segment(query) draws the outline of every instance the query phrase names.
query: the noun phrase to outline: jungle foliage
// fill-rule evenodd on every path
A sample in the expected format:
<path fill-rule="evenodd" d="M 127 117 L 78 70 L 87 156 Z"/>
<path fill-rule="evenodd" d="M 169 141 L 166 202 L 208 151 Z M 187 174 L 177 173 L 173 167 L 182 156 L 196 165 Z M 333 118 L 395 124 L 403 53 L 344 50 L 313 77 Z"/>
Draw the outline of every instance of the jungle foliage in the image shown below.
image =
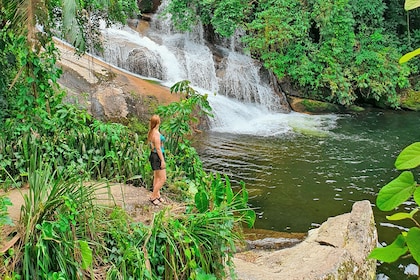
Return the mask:
<path fill-rule="evenodd" d="M 252 225 L 256 214 L 247 206 L 248 194 L 243 183 L 233 188 L 227 176 L 206 173 L 196 152 L 187 138 L 198 115 L 211 116 L 211 111 L 205 96 L 197 95 L 184 80 L 170 89 L 185 95 L 181 102 L 158 108 L 157 112 L 163 116 L 162 130 L 168 135 L 168 187 L 177 188 L 188 205 L 182 214 L 173 215 L 165 210 L 156 215 L 150 226 L 134 222 L 118 207 L 105 207 L 92 202 L 94 193 L 107 192 L 108 184 L 86 185 L 87 180 L 129 182 L 150 185 L 151 170 L 147 162 L 148 148 L 143 139 L 122 125 L 102 123 L 76 107 L 62 103 L 63 94 L 57 83 L 62 71 L 55 66 L 59 55 L 54 45 L 53 36 L 58 36 L 73 44 L 79 52 L 100 48 L 99 26 L 102 19 L 107 23 L 123 22 L 139 13 L 136 1 L 70 0 L 24 1 L 0 0 L 0 138 L 0 184 L 5 187 L 18 187 L 24 183 L 31 185 L 21 213 L 22 218 L 17 230 L 22 242 L 0 256 L 2 274 L 7 279 L 68 279 L 93 278 L 100 274 L 107 279 L 220 279 L 227 273 L 224 264 L 230 265 L 235 243 L 242 237 L 237 230 L 243 222 Z M 188 30 L 199 21 L 218 34 L 229 38 L 239 29 L 246 31 L 243 40 L 249 53 L 261 61 L 280 78 L 287 78 L 305 91 L 308 97 L 349 105 L 358 102 L 381 102 L 393 107 L 398 107 L 398 92 L 409 86 L 416 86 L 419 64 L 413 60 L 403 65 L 398 64 L 399 55 L 411 51 L 420 41 L 418 10 L 413 10 L 408 18 L 401 8 L 403 0 L 373 1 L 349 0 L 330 1 L 312 0 L 305 1 L 279 0 L 274 1 L 224 0 L 197 1 L 173 0 L 167 9 L 179 30 Z M 385 210 L 395 207 L 413 195 L 418 205 L 417 185 L 405 170 L 401 176 L 385 187 L 378 197 L 378 205 Z M 418 260 L 418 225 L 397 239 L 395 259 L 409 252 Z M 12 223 L 6 214 L 10 201 L 5 197 L 0 197 L 0 226 Z M 401 154 L 418 159 L 418 143 Z M 399 214 L 392 219 L 413 219 L 415 213 Z M 376 250 L 375 258 L 387 258 L 392 254 Z M 419 166 L 416 160 L 413 165 L 396 168 L 409 169 Z"/>
<path fill-rule="evenodd" d="M 95 196 L 109 194 L 109 185 L 103 182 L 87 183 L 84 177 L 75 172 L 56 170 L 53 165 L 43 161 L 42 155 L 34 153 L 30 156 L 27 178 L 30 187 L 28 194 L 24 195 L 24 204 L 21 210 L 21 218 L 17 227 L 17 233 L 20 237 L 20 242 L 0 257 L 2 267 L 0 271 L 5 279 L 85 279 L 95 279 L 99 276 L 103 279 L 200 279 L 205 276 L 220 279 L 226 276 L 226 267 L 232 267 L 231 261 L 237 242 L 241 241 L 240 226 L 243 221 L 252 226 L 256 214 L 247 207 L 248 194 L 243 184 L 234 194 L 228 177 L 223 177 L 217 174 L 206 174 L 201 170 L 200 180 L 192 181 L 194 191 L 184 193 L 193 198 L 188 201 L 184 212 L 171 213 L 169 209 L 165 208 L 156 214 L 150 225 L 134 222 L 121 208 L 95 202 Z M 2 206 L 0 225 L 11 224 L 4 213 L 10 201 L 1 197 L 0 201 Z M 124 161 L 120 159 L 122 166 Z"/>
<path fill-rule="evenodd" d="M 199 22 L 218 35 L 228 37 L 234 35 L 235 30 L 244 30 L 246 35 L 242 39 L 248 52 L 254 57 L 262 61 L 267 68 L 274 72 L 279 79 L 288 79 L 309 98 L 327 101 L 347 106 L 356 103 L 372 103 L 376 105 L 398 108 L 399 104 L 399 91 L 409 87 L 417 87 L 419 66 L 417 60 L 401 66 L 398 62 L 401 55 L 413 49 L 419 41 L 419 11 L 410 11 L 409 18 L 403 8 L 404 0 L 372 1 L 348 0 L 331 1 L 315 0 L 304 1 L 282 0 L 257 1 L 241 0 L 188 1 L 182 0 L 172 0 L 165 11 L 171 15 L 175 25 L 179 30 L 187 31 Z"/>
<path fill-rule="evenodd" d="M 185 100 L 166 108 L 161 106 L 158 111 L 163 114 L 177 110 L 181 113 L 175 122 L 162 123 L 171 144 L 168 148 L 168 188 L 175 186 L 186 204 L 184 212 L 175 214 L 166 209 L 156 215 L 151 225 L 133 222 L 119 207 L 102 205 L 93 201 L 96 193 L 109 193 L 107 182 L 130 182 L 146 186 L 150 185 L 152 172 L 147 160 L 149 151 L 143 137 L 120 124 L 104 123 L 94 119 L 85 111 L 62 102 L 64 94 L 56 83 L 62 72 L 55 64 L 59 56 L 54 45 L 53 35 L 59 35 L 75 45 L 80 52 L 97 46 L 96 36 L 100 17 L 108 22 L 119 21 L 123 22 L 135 12 L 136 1 L 79 1 L 75 0 L 55 1 L 0 1 L 0 151 L 0 184 L 2 188 L 18 188 L 27 183 L 30 191 L 25 195 L 19 223 L 14 225 L 19 242 L 0 256 L 0 273 L 4 279 L 94 279 L 99 276 L 104 279 L 219 279 L 225 276 L 237 243 L 241 238 L 240 229 L 243 222 L 253 225 L 255 214 L 247 205 L 248 194 L 242 182 L 234 192 L 228 177 L 204 172 L 199 158 L 194 148 L 189 145 L 190 120 L 202 112 L 208 115 L 210 110 L 205 96 L 197 96 L 185 81 L 173 89 L 187 93 Z M 0 196 L 0 227 L 12 224 L 7 212 L 10 201 L 6 196 Z M 87 180 L 99 183 L 86 184 Z M 57 20 L 62 24 L 58 26 L 54 25 Z"/>
<path fill-rule="evenodd" d="M 404 203 L 413 202 L 416 206 L 408 213 L 398 212 L 386 217 L 389 221 L 396 221 L 409 220 L 413 226 L 400 233 L 390 245 L 376 247 L 370 254 L 369 257 L 381 261 L 390 263 L 402 258 L 412 257 L 417 264 L 420 265 L 420 247 L 418 243 L 420 236 L 420 224 L 416 215 L 419 211 L 420 199 L 420 190 L 419 185 L 415 179 L 413 171 L 420 166 L 420 142 L 415 142 L 403 149 L 396 159 L 395 164 L 396 169 L 401 171 L 401 174 L 396 178 L 381 188 L 378 194 L 376 201 L 377 207 L 383 211 L 390 211 L 399 210 Z M 400 63 L 405 63 L 409 61 L 420 54 L 419 48 L 406 54 L 400 58 Z M 407 11 L 420 7 L 420 0 L 406 0 L 404 6 Z"/>
<path fill-rule="evenodd" d="M 2 272 L 6 279 L 74 279 L 86 278 L 93 279 L 99 275 L 107 279 L 220 279 L 226 276 L 226 267 L 232 267 L 231 259 L 235 250 L 235 244 L 241 241 L 240 229 L 243 222 L 252 227 L 256 215 L 247 205 L 248 193 L 243 182 L 234 191 L 228 177 L 204 172 L 199 158 L 194 148 L 189 145 L 190 121 L 193 117 L 193 113 L 201 110 L 200 104 L 207 105 L 206 96 L 194 95 L 195 91 L 188 87 L 188 82 L 182 82 L 172 88 L 189 93 L 186 100 L 157 108 L 163 115 L 177 108 L 182 117 L 174 123 L 165 118 L 161 128 L 171 144 L 167 148 L 168 184 L 176 186 L 185 204 L 185 212 L 172 214 L 167 208 L 156 214 L 151 225 L 133 222 L 120 208 L 94 203 L 96 193 L 109 194 L 108 181 L 124 182 L 138 180 L 144 185 L 151 185 L 151 169 L 147 159 L 150 151 L 141 138 L 126 127 L 118 124 L 108 124 L 88 118 L 86 113 L 72 106 L 61 104 L 52 109 L 62 112 L 57 116 L 38 120 L 43 123 L 67 123 L 63 129 L 44 130 L 42 126 L 16 132 L 11 126 L 0 136 L 0 180 L 3 187 L 19 186 L 25 183 L 30 184 L 29 193 L 25 195 L 19 223 L 16 228 L 21 242 L 1 256 Z M 6 197 L 0 197 L 0 227 L 10 223 L 5 211 L 10 202 Z M 99 183 L 86 184 L 92 180 Z"/>
<path fill-rule="evenodd" d="M 143 138 L 122 125 L 102 123 L 76 107 L 62 103 L 63 94 L 58 88 L 56 82 L 61 73 L 55 66 L 56 55 L 53 42 L 49 41 L 44 52 L 37 54 L 30 49 L 24 36 L 15 40 L 15 33 L 7 30 L 1 30 L 3 53 L 13 64 L 3 68 L 4 85 L 2 96 L 6 106 L 1 119 L 0 144 L 0 182 L 3 187 L 18 187 L 28 182 L 30 186 L 17 228 L 21 241 L 16 246 L 0 256 L 2 267 L 1 273 L 7 279 L 65 279 L 94 278 L 102 273 L 106 279 L 199 279 L 224 276 L 235 249 L 235 244 L 241 237 L 239 230 L 243 221 L 253 225 L 255 214 L 247 205 L 248 195 L 243 183 L 234 194 L 228 177 L 205 173 L 195 149 L 189 145 L 190 122 L 196 113 L 204 112 L 208 115 L 211 110 L 205 96 L 199 96 L 184 82 L 173 86 L 174 91 L 185 92 L 185 100 L 157 109 L 164 117 L 174 111 L 179 113 L 177 118 L 168 118 L 161 124 L 168 136 L 168 184 L 175 186 L 187 204 L 185 213 L 174 215 L 165 211 L 157 214 L 151 226 L 135 223 L 118 208 L 101 206 L 93 202 L 93 193 L 102 192 L 107 193 L 107 185 L 87 185 L 83 183 L 92 180 L 99 181 L 136 182 L 145 186 L 150 185 L 152 171 L 147 161 L 149 149 L 143 142 Z M 0 197 L 0 226 L 12 223 L 6 214 L 10 201 L 5 197 Z"/>

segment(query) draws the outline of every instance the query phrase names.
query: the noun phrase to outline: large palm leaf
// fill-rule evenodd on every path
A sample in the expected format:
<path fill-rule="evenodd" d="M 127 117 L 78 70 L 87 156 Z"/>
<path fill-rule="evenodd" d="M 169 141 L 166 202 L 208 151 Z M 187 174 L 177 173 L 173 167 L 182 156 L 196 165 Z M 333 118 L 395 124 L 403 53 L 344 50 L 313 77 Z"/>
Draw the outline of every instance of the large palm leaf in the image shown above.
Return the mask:
<path fill-rule="evenodd" d="M 53 31 L 61 31 L 65 38 L 67 38 L 72 45 L 74 42 L 76 47 L 83 45 L 83 28 L 80 23 L 79 17 L 84 15 L 81 11 L 80 3 L 76 0 L 65 0 L 61 1 L 47 0 L 0 0 L 0 7 L 3 7 L 7 23 L 7 27 L 13 31 L 17 35 L 27 35 L 28 46 L 36 47 L 41 42 L 36 34 L 42 30 L 46 35 L 50 36 L 54 35 Z M 58 26 L 58 20 L 61 15 L 61 20 Z M 42 48 L 35 48 L 40 50 Z"/>
<path fill-rule="evenodd" d="M 38 29 L 42 29 L 43 34 L 47 36 L 57 35 L 76 47 L 77 50 L 84 52 L 88 44 L 93 46 L 98 44 L 98 41 L 91 38 L 98 35 L 99 21 L 103 19 L 108 22 L 112 21 L 116 21 L 124 23 L 128 17 L 136 15 L 139 12 L 136 0 L 118 1 L 100 0 L 0 0 L 0 8 L 4 9 L 5 19 L 9 27 L 18 35 L 26 34 L 28 45 L 35 48 L 40 51 L 42 49 L 39 45 L 44 40 L 40 40 Z"/>

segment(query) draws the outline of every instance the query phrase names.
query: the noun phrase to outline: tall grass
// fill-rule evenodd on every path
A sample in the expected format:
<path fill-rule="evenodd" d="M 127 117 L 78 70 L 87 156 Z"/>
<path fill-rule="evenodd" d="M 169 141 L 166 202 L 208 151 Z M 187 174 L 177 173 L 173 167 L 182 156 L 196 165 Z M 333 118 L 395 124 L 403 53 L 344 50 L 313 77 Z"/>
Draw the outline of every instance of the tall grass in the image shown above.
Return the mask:
<path fill-rule="evenodd" d="M 132 222 L 130 217 L 120 208 L 102 206 L 95 202 L 95 194 L 106 191 L 107 185 L 86 185 L 79 174 L 64 174 L 53 170 L 52 166 L 40 163 L 41 158 L 35 155 L 30 159 L 31 167 L 28 173 L 29 192 L 25 194 L 18 231 L 21 237 L 19 244 L 15 249 L 13 264 L 7 268 L 7 275 L 18 274 L 23 279 L 95 279 L 103 270 L 102 277 L 110 279 L 222 279 L 226 277 L 226 266 L 232 267 L 232 257 L 235 250 L 235 243 L 241 240 L 241 235 L 234 227 L 245 218 L 242 212 L 245 201 L 240 191 L 232 197 L 229 180 L 223 183 L 219 175 L 206 177 L 210 187 L 208 208 L 199 210 L 195 204 L 188 205 L 184 213 L 172 212 L 167 208 L 155 214 L 153 221 L 150 225 Z M 217 202 L 214 200 L 216 193 L 219 198 Z"/>
<path fill-rule="evenodd" d="M 28 174 L 29 191 L 24 196 L 24 203 L 21 209 L 21 215 L 18 230 L 20 241 L 15 251 L 14 262 L 10 269 L 12 271 L 20 271 L 23 279 L 50 279 L 60 276 L 65 276 L 65 279 L 81 279 L 92 273 L 92 250 L 98 247 L 100 243 L 98 233 L 102 230 L 101 221 L 105 212 L 103 206 L 94 203 L 95 192 L 107 185 L 85 185 L 79 176 L 54 171 L 51 165 L 43 163 L 40 157 L 35 154 L 30 159 L 30 168 Z"/>

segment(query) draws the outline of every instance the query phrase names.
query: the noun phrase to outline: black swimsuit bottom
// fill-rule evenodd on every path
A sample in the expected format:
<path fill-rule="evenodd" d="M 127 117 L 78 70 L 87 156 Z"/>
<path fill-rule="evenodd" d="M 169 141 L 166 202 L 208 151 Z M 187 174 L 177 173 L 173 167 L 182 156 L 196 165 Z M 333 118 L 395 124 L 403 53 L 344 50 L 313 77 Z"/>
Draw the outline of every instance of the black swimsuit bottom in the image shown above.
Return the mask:
<path fill-rule="evenodd" d="M 157 152 L 153 151 L 150 153 L 149 160 L 150 161 L 152 168 L 152 170 L 162 170 L 161 165 L 161 161 Z M 164 157 L 164 152 L 163 155 Z"/>

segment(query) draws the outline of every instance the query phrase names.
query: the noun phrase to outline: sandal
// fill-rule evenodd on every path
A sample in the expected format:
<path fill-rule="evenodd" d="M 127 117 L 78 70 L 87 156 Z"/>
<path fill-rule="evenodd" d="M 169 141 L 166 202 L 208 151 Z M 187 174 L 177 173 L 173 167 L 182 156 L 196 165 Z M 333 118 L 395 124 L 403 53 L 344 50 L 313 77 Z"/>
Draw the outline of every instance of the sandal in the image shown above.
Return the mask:
<path fill-rule="evenodd" d="M 158 206 L 160 203 L 160 202 L 159 198 L 154 198 L 156 199 L 149 199 L 149 200 L 154 206 Z"/>
<path fill-rule="evenodd" d="M 166 201 L 161 197 L 156 198 L 160 201 L 159 202 L 163 203 Z"/>

